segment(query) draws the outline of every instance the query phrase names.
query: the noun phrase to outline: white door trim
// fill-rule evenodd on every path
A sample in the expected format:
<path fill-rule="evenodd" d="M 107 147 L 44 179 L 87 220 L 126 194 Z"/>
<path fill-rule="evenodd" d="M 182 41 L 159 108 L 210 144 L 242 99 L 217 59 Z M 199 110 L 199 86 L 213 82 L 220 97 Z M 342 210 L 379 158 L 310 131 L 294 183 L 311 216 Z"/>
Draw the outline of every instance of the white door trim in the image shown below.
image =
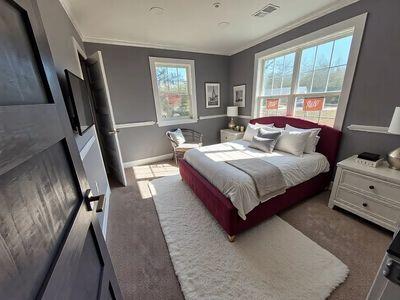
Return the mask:
<path fill-rule="evenodd" d="M 117 131 L 116 124 L 114 114 L 113 106 L 112 105 L 110 93 L 105 69 L 101 51 L 98 51 L 94 53 L 88 58 L 89 63 L 90 62 L 98 62 L 100 66 L 101 71 L 104 81 L 107 102 L 110 108 L 110 113 L 113 129 L 113 130 Z M 120 157 L 119 163 L 121 167 L 123 178 L 123 185 L 127 187 L 127 182 L 126 175 L 124 171 L 124 166 L 122 160 L 122 156 L 119 139 L 118 137 L 118 133 L 115 134 L 117 144 L 117 148 L 119 159 Z"/>

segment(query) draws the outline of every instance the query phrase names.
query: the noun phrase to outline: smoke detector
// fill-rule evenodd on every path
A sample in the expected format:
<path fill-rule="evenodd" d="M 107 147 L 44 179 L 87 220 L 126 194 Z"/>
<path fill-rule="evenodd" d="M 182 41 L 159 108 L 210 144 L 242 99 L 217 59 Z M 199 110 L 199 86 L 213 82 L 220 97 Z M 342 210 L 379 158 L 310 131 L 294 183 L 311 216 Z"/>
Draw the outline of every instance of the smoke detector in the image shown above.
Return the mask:
<path fill-rule="evenodd" d="M 220 8 L 221 7 L 221 3 L 219 2 L 215 2 L 211 5 L 215 8 Z"/>
<path fill-rule="evenodd" d="M 253 14 L 253 16 L 258 17 L 263 17 L 279 9 L 279 6 L 270 3 L 258 11 Z"/>

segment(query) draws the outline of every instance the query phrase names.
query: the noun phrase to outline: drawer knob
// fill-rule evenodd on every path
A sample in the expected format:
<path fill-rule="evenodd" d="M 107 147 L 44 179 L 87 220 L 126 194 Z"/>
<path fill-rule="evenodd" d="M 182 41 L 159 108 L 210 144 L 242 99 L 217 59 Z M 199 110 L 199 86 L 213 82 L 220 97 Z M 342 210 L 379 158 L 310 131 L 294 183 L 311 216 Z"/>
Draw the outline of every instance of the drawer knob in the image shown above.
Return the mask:
<path fill-rule="evenodd" d="M 364 207 L 367 207 L 368 205 L 368 204 L 364 202 L 365 203 L 362 203 L 363 208 Z"/>
<path fill-rule="evenodd" d="M 371 186 L 370 184 L 369 189 L 373 190 L 375 188 L 372 184 Z"/>

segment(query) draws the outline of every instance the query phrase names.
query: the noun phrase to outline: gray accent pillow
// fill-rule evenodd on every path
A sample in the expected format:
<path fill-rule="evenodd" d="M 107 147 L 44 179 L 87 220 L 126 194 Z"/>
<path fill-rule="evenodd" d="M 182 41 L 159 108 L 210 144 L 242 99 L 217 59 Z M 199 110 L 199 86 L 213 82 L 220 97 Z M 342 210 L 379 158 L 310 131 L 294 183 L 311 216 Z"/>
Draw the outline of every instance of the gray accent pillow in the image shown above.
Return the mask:
<path fill-rule="evenodd" d="M 271 153 L 274 149 L 275 146 L 277 142 L 277 140 L 281 133 L 279 132 L 269 132 L 262 129 L 260 129 L 258 135 L 253 137 L 252 141 L 249 147 L 257 149 L 263 151 L 267 153 Z"/>

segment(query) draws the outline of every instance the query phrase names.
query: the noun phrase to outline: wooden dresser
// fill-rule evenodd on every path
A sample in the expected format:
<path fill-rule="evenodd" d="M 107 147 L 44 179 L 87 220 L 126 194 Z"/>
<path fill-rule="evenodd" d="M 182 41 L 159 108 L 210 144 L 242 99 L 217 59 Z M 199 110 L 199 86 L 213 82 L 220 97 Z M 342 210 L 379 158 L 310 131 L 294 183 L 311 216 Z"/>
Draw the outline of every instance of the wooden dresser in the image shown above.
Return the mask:
<path fill-rule="evenodd" d="M 361 165 L 355 162 L 355 155 L 338 163 L 333 188 L 330 196 L 329 203 L 330 208 L 337 206 L 349 211 L 392 231 L 396 230 L 396 226 L 400 220 L 400 171 L 389 169 L 386 163 L 379 167 L 374 168 Z"/>
<path fill-rule="evenodd" d="M 242 139 L 244 135 L 244 132 L 237 131 L 229 129 L 221 129 L 220 132 L 221 139 L 221 143 L 228 142 L 235 140 Z"/>

